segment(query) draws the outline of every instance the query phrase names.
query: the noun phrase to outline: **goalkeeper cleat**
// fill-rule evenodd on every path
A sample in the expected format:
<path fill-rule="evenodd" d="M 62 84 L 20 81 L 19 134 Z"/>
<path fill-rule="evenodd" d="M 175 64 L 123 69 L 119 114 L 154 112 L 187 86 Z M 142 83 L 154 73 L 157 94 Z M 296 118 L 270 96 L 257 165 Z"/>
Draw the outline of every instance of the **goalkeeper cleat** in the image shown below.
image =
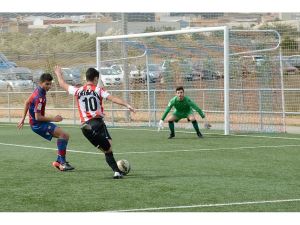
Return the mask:
<path fill-rule="evenodd" d="M 119 179 L 123 178 L 123 176 L 120 172 L 116 171 L 114 174 L 113 178 L 115 179 Z"/>
<path fill-rule="evenodd" d="M 59 170 L 62 171 L 67 171 L 75 169 L 75 168 L 71 166 L 68 162 L 62 163 L 62 164 L 56 161 L 51 164 Z"/>
<path fill-rule="evenodd" d="M 197 133 L 198 138 L 203 138 L 203 136 L 200 131 L 199 133 Z"/>
<path fill-rule="evenodd" d="M 167 138 L 170 139 L 171 139 L 175 137 L 175 134 L 169 134 L 171 135 Z"/>

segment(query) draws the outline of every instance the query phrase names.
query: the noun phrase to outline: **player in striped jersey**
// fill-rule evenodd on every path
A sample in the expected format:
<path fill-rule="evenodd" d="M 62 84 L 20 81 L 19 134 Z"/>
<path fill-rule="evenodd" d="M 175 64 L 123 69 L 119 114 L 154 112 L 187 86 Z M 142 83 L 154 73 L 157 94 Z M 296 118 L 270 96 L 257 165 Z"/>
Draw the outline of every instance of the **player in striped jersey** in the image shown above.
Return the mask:
<path fill-rule="evenodd" d="M 122 172 L 118 168 L 112 150 L 112 139 L 103 120 L 104 115 L 103 110 L 103 99 L 109 100 L 117 104 L 127 107 L 130 111 L 135 112 L 135 109 L 130 105 L 121 99 L 115 96 L 110 95 L 107 91 L 98 85 L 99 79 L 99 72 L 93 68 L 89 68 L 86 72 L 86 84 L 83 86 L 78 88 L 70 85 L 65 82 L 63 78 L 61 68 L 57 65 L 54 70 L 59 82 L 60 86 L 70 94 L 75 96 L 75 100 L 76 99 L 82 125 L 81 128 L 84 136 L 96 147 L 103 151 L 105 155 L 106 161 L 111 168 L 114 172 L 113 178 L 117 179 L 123 177 Z"/>
<path fill-rule="evenodd" d="M 58 147 L 57 156 L 57 160 L 51 164 L 61 171 L 66 171 L 75 169 L 66 161 L 66 151 L 69 138 L 69 134 L 67 133 L 61 128 L 50 122 L 59 122 L 64 119 L 59 115 L 54 116 L 45 115 L 46 99 L 46 92 L 50 90 L 52 83 L 53 78 L 51 74 L 47 73 L 41 74 L 39 85 L 25 102 L 23 116 L 17 126 L 20 130 L 23 126 L 28 110 L 29 112 L 29 121 L 31 129 L 36 133 L 47 140 L 51 141 L 52 137 L 57 137 L 57 149 Z"/>

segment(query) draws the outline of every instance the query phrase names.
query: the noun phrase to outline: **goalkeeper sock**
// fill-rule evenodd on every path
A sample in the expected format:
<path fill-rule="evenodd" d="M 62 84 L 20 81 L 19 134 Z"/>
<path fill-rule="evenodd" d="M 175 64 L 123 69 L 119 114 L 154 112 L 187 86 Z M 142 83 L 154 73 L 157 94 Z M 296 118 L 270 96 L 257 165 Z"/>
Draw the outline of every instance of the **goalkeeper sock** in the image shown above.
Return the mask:
<path fill-rule="evenodd" d="M 197 121 L 195 120 L 196 121 L 192 121 L 192 124 L 198 135 L 199 132 L 200 133 L 199 127 Z"/>
<path fill-rule="evenodd" d="M 116 162 L 112 152 L 108 152 L 110 153 L 105 153 L 105 157 L 107 164 L 111 167 L 114 172 L 120 172 L 119 170 Z"/>
<path fill-rule="evenodd" d="M 173 121 L 169 121 L 168 124 L 169 124 L 169 128 L 171 132 L 172 135 L 175 135 L 175 129 L 174 122 Z"/>

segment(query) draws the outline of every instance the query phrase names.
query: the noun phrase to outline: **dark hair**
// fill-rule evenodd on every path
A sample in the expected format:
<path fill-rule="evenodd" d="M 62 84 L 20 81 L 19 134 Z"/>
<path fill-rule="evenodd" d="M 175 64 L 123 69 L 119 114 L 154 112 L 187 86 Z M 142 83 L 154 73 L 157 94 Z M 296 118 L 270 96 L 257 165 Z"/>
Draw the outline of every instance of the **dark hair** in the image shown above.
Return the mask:
<path fill-rule="evenodd" d="M 99 79 L 99 72 L 94 68 L 89 68 L 86 72 L 86 80 L 89 81 L 94 81 L 95 77 L 98 77 Z"/>
<path fill-rule="evenodd" d="M 42 83 L 46 81 L 52 81 L 53 79 L 52 75 L 49 73 L 43 73 L 40 77 L 39 81 Z"/>
<path fill-rule="evenodd" d="M 179 86 L 176 88 L 176 92 L 180 90 L 182 90 L 184 93 L 184 89 L 183 86 Z"/>

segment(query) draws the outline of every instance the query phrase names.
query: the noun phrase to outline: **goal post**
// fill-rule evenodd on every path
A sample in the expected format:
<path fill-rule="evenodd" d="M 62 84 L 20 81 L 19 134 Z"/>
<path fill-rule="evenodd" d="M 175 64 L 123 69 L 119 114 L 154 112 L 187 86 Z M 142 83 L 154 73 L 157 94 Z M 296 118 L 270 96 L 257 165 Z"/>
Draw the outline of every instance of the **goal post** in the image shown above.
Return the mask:
<path fill-rule="evenodd" d="M 101 79 L 109 91 L 124 98 L 135 106 L 138 110 L 137 115 L 129 115 L 121 107 L 110 105 L 105 105 L 107 122 L 116 125 L 156 126 L 169 101 L 174 95 L 176 86 L 184 86 L 186 95 L 190 96 L 204 111 L 215 129 L 222 129 L 225 135 L 235 132 L 284 132 L 284 102 L 282 76 L 282 64 L 280 54 L 280 35 L 271 31 L 265 31 L 229 30 L 227 26 L 221 26 L 158 32 L 97 37 L 96 41 L 97 53 L 97 67 L 100 72 Z M 105 70 L 118 68 L 110 73 L 117 73 L 113 76 L 106 74 Z M 186 127 L 188 122 L 184 120 L 176 126 Z M 201 118 L 195 114 L 201 123 Z"/>

